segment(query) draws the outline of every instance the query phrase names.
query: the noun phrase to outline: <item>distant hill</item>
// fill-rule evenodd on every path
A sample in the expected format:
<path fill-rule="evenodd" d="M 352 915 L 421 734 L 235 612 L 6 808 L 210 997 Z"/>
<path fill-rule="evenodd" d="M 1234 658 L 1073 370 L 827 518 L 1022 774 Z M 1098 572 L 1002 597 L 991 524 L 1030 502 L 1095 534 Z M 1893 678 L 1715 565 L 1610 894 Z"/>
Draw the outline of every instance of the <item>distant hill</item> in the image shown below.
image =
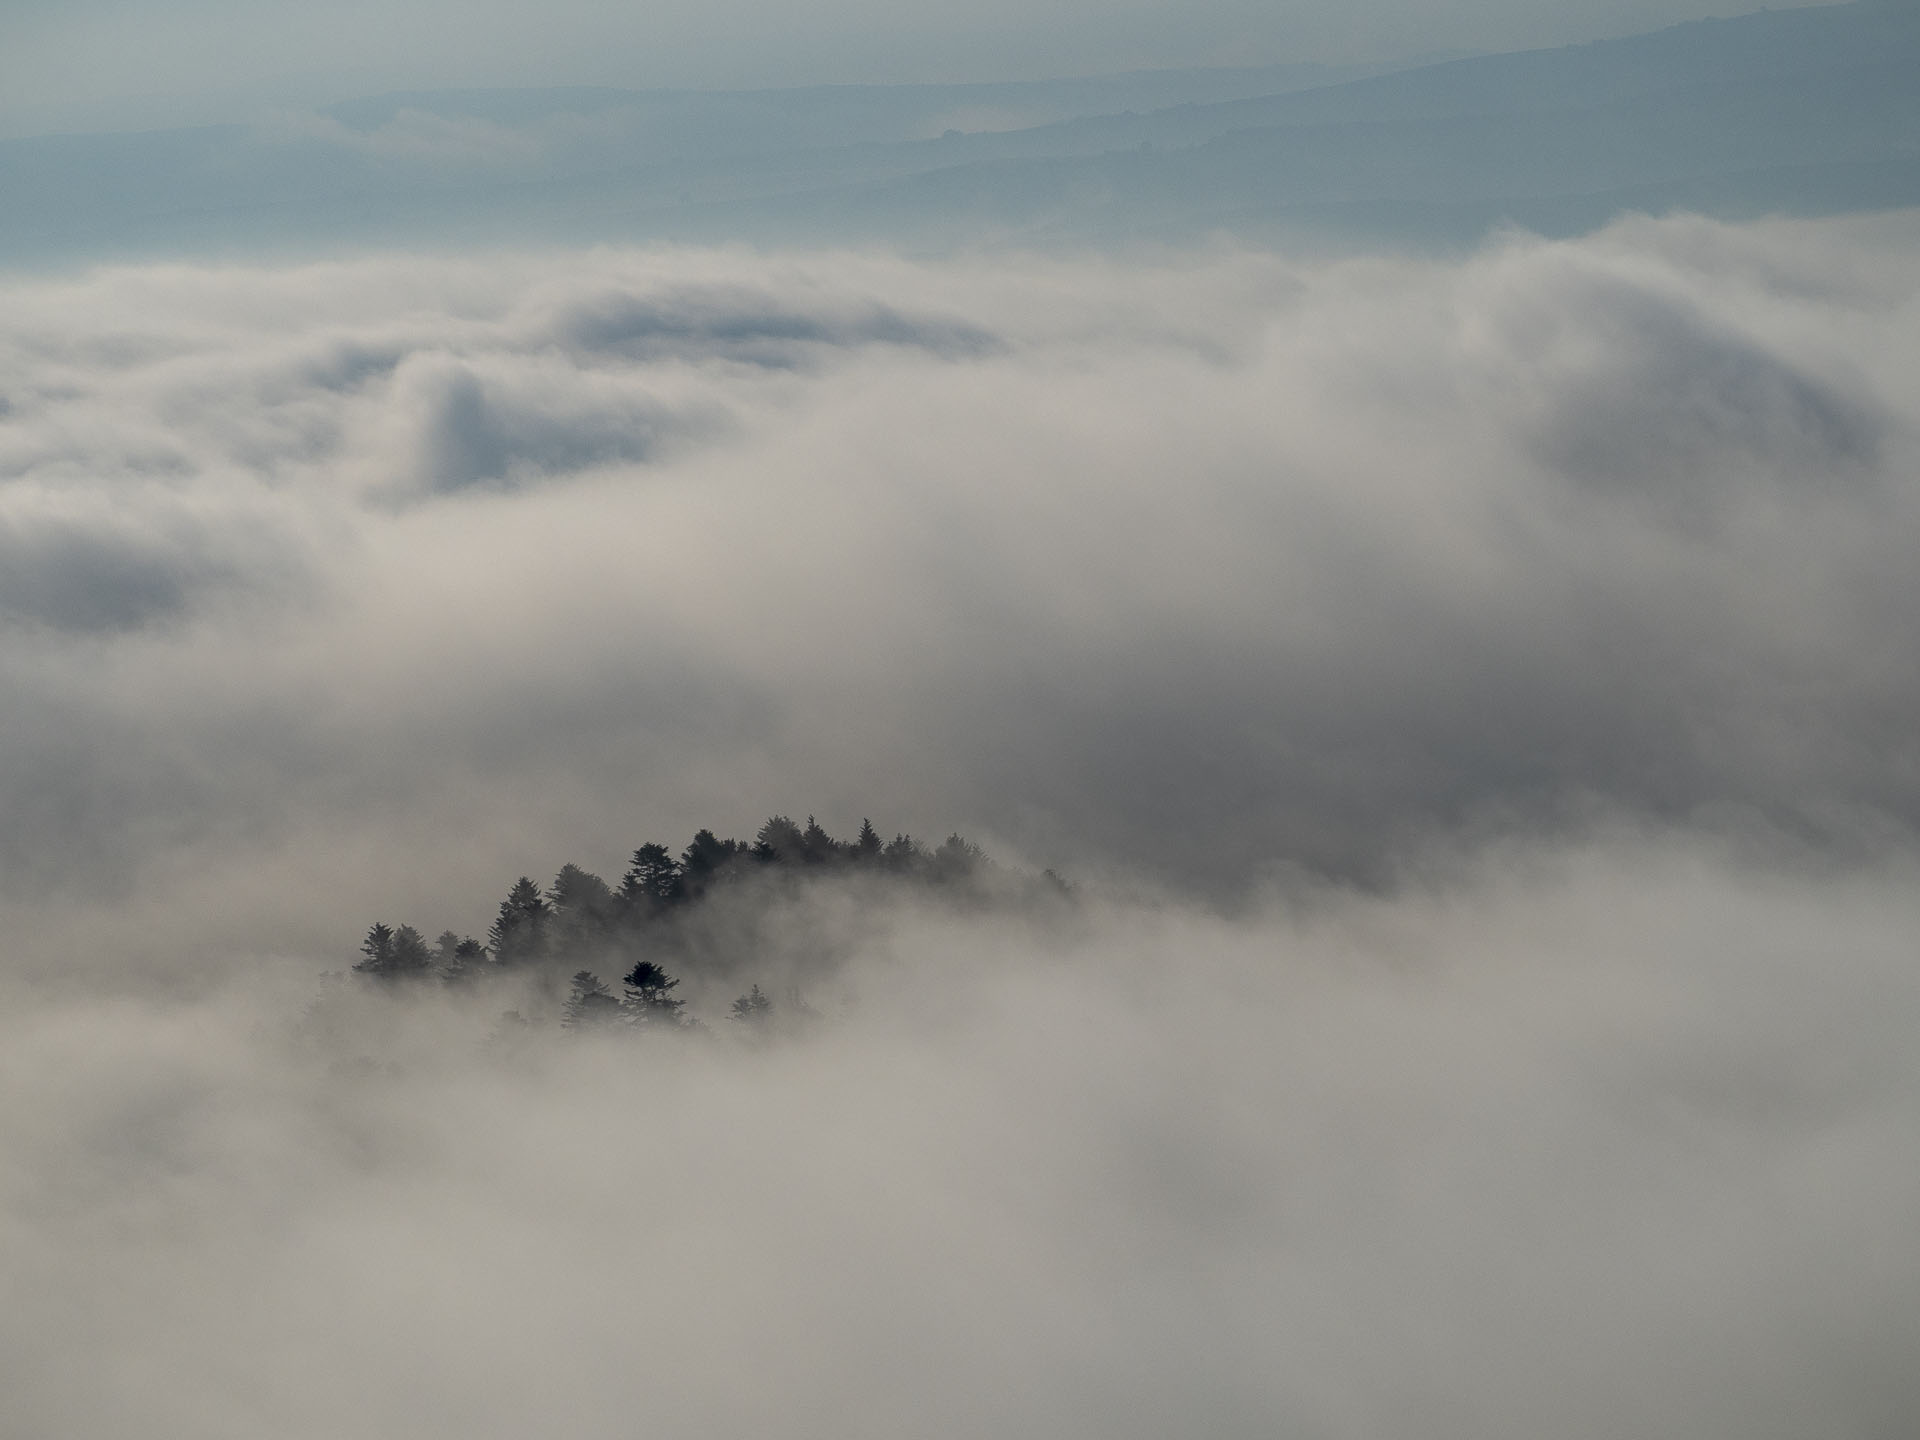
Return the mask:
<path fill-rule="evenodd" d="M 0 141 L 0 264 L 43 265 L 128 255 L 306 253 L 345 246 L 678 241 L 1103 244 L 1225 231 L 1453 245 L 1510 221 L 1555 234 L 1582 231 L 1627 208 L 1686 208 L 1734 218 L 1772 212 L 1822 214 L 1920 204 L 1920 6 L 1882 0 L 1691 23 L 1637 37 L 1359 75 L 1310 67 L 1171 72 L 1010 85 L 830 87 L 760 92 L 490 91 L 386 95 L 267 125 Z"/>

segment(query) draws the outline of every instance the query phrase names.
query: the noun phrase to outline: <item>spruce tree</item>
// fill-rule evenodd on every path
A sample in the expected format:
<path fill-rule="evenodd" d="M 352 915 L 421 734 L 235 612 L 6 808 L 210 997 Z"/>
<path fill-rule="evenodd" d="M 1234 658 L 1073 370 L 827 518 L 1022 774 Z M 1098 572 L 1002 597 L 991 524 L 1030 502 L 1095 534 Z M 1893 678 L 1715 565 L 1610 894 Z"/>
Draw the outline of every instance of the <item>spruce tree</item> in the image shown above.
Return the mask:
<path fill-rule="evenodd" d="M 387 981 L 420 977 L 431 973 L 433 962 L 432 954 L 420 932 L 410 925 L 402 925 L 396 930 L 377 922 L 370 929 L 360 948 L 362 958 L 354 967 L 354 971 Z"/>
<path fill-rule="evenodd" d="M 709 829 L 701 829 L 681 856 L 681 881 L 688 898 L 697 899 L 722 877 L 746 848 L 733 838 L 721 842 Z"/>
<path fill-rule="evenodd" d="M 896 834 L 895 838 L 884 847 L 881 853 L 881 862 L 890 869 L 900 873 L 909 873 L 917 869 L 924 859 L 924 851 L 910 835 Z"/>
<path fill-rule="evenodd" d="M 656 913 L 685 898 L 686 893 L 680 864 L 662 844 L 648 843 L 636 850 L 630 867 L 623 879 L 620 894 L 629 906 L 648 914 Z"/>
<path fill-rule="evenodd" d="M 756 1028 L 764 1025 L 770 1020 L 773 1006 L 771 1001 L 756 983 L 751 988 L 749 992 L 736 999 L 731 1006 L 729 1019 L 747 1026 Z"/>
<path fill-rule="evenodd" d="M 755 858 L 765 862 L 778 863 L 798 863 L 804 858 L 806 847 L 803 832 L 791 819 L 783 815 L 774 815 L 759 830 L 752 852 Z"/>
<path fill-rule="evenodd" d="M 490 965 L 485 948 L 470 937 L 459 939 L 454 947 L 450 961 L 444 965 L 443 978 L 448 985 L 459 985 L 469 983 L 481 976 Z"/>
<path fill-rule="evenodd" d="M 552 914 L 548 922 L 550 953 L 565 956 L 588 954 L 605 946 L 611 939 L 619 906 L 613 892 L 601 877 L 570 863 L 563 866 L 546 896 Z"/>
<path fill-rule="evenodd" d="M 357 972 L 384 978 L 391 972 L 394 941 L 394 931 L 383 923 L 376 922 L 369 930 L 359 949 L 363 958 L 352 967 Z"/>
<path fill-rule="evenodd" d="M 505 966 L 532 964 L 546 956 L 551 907 L 533 880 L 523 876 L 516 883 L 501 905 L 489 933 L 488 947 L 498 964 Z"/>
<path fill-rule="evenodd" d="M 626 996 L 625 1005 L 630 1016 L 637 1025 L 677 1028 L 685 1023 L 682 1013 L 683 1002 L 669 993 L 679 984 L 678 979 L 669 975 L 659 965 L 642 959 L 625 976 Z"/>
<path fill-rule="evenodd" d="M 984 863 L 985 855 L 980 847 L 953 832 L 932 855 L 929 869 L 935 881 L 955 883 L 969 879 Z"/>
<path fill-rule="evenodd" d="M 809 814 L 801 839 L 801 855 L 804 862 L 810 864 L 818 864 L 838 859 L 842 847 L 819 824 L 813 815 Z"/>
<path fill-rule="evenodd" d="M 582 970 L 574 974 L 570 996 L 565 1005 L 561 1023 L 564 1028 L 576 1031 L 602 1028 L 618 1022 L 622 1016 L 622 1005 L 592 971 Z"/>
<path fill-rule="evenodd" d="M 395 978 L 421 978 L 431 973 L 433 966 L 432 953 L 420 932 L 410 925 L 403 924 L 393 934 L 389 973 Z"/>

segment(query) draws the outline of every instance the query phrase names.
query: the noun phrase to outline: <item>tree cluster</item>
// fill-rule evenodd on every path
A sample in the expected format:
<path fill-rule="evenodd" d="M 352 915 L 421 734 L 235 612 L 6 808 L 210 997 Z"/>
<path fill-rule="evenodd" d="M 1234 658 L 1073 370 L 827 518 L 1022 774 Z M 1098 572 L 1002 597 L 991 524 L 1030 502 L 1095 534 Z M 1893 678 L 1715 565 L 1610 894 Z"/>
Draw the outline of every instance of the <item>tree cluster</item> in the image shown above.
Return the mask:
<path fill-rule="evenodd" d="M 439 981 L 458 988 L 493 976 L 535 973 L 578 963 L 562 1012 L 562 1025 L 574 1031 L 616 1026 L 675 1030 L 692 1024 L 680 999 L 671 994 L 680 982 L 657 962 L 678 925 L 720 895 L 759 884 L 802 884 L 834 874 L 868 874 L 883 883 L 955 889 L 979 881 L 991 867 L 981 848 L 955 834 L 931 848 L 902 833 L 885 842 L 867 820 L 853 840 L 836 840 L 810 815 L 802 826 L 783 814 L 768 819 L 751 842 L 720 838 L 703 828 L 678 855 L 657 842 L 639 845 L 617 887 L 575 864 L 565 864 L 545 891 L 530 877 L 519 877 L 499 905 L 483 942 L 446 930 L 430 945 L 414 926 L 376 923 L 368 930 L 354 971 L 387 984 Z M 757 983 L 734 1002 L 728 1019 L 755 1027 L 768 1021 L 774 1005 Z M 616 996 L 599 976 L 621 974 L 623 992 Z"/>

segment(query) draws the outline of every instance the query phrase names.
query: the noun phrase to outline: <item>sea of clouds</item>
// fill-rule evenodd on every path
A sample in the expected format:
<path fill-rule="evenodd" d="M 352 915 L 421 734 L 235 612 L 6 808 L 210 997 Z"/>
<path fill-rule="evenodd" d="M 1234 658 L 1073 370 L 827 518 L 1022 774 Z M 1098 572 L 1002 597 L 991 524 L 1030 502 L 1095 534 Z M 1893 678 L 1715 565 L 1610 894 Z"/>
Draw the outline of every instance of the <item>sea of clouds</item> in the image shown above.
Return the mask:
<path fill-rule="evenodd" d="M 0 283 L 0 885 L 9 925 L 0 974 L 0 1409 L 23 1436 L 718 1435 L 1895 1436 L 1920 1418 L 1920 1084 L 1915 823 L 1920 823 L 1919 219 L 1812 223 L 1630 220 L 1573 243 L 1507 237 L 1464 259 L 1303 259 L 1230 249 L 1116 261 L 642 250 L 364 259 L 296 268 L 141 267 Z M 850 956 L 805 1032 L 756 1048 L 715 1029 L 692 1046 L 488 1042 L 497 1012 L 317 993 L 374 919 L 480 933 L 512 878 L 574 862 L 616 876 L 635 845 L 812 811 L 835 831 L 966 832 L 1007 863 L 1055 866 L 1080 884 L 1075 919 L 806 912 Z"/>

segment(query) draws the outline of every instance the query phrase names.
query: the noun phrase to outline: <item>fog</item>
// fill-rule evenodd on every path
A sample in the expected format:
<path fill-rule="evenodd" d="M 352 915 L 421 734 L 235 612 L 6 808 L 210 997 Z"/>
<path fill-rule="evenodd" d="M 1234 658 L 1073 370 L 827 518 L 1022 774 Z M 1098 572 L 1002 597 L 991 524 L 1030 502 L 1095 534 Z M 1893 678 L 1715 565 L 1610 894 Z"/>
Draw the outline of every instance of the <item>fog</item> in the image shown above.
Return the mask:
<path fill-rule="evenodd" d="M 1920 1296 L 1915 673 L 1920 222 L 1912 212 L 1843 222 L 1628 220 L 1573 242 L 1506 235 L 1463 259 L 1307 258 L 1221 246 L 1125 260 L 688 249 L 471 252 L 286 267 L 138 266 L 0 283 L 0 880 L 8 922 L 0 978 L 0 1404 L 9 1433 L 119 1436 L 970 1434 L 1895 1436 L 1914 1428 Z M 700 1032 L 596 1037 L 502 1026 L 503 995 L 381 989 L 345 972 L 373 920 L 480 934 L 511 881 L 574 862 L 614 878 L 636 846 L 815 812 L 829 828 L 977 839 L 1010 874 L 1053 866 L 1078 898 L 1053 909 L 960 906 L 818 886 L 780 922 L 828 961 L 763 977 L 792 1023 L 760 1043 L 723 1017 L 729 988 L 686 977 Z"/>
<path fill-rule="evenodd" d="M 1571 833 L 1613 811 L 1856 857 L 1913 834 L 1916 587 L 1911 219 L 1811 224 L 1629 221 L 1580 243 L 1509 239 L 1461 263 L 1188 252 L 1154 263 L 952 260 L 680 250 L 377 260 L 271 271 L 143 267 L 9 287 L 0 342 L 0 603 L 10 719 L 0 746 L 0 837 L 19 968 L 139 951 L 141 974 L 216 966 L 222 953 L 339 951 L 376 913 L 474 929 L 515 874 L 551 875 L 565 859 L 614 875 L 635 845 L 816 811 L 832 831 L 964 832 L 1007 860 L 1227 899 L 1302 871 L 1380 885 L 1410 856 L 1464 834 Z"/>
<path fill-rule="evenodd" d="M 1552 858 L 1502 856 L 1447 888 L 1225 921 L 1102 907 L 1062 930 L 898 912 L 868 936 L 806 1035 L 754 1048 L 732 1036 L 581 1039 L 546 1030 L 503 1053 L 456 1001 L 335 996 L 321 1024 L 299 1020 L 312 983 L 260 975 L 190 1002 L 80 1002 L 5 1020 L 4 1361 L 9 1427 L 20 1434 L 513 1436 L 558 1427 L 579 1435 L 1164 1434 L 1894 1436 L 1916 1415 L 1920 1075 L 1910 1038 L 1920 1014 L 1912 866 L 1835 883 L 1741 876 L 1719 856 L 1643 839 Z"/>

